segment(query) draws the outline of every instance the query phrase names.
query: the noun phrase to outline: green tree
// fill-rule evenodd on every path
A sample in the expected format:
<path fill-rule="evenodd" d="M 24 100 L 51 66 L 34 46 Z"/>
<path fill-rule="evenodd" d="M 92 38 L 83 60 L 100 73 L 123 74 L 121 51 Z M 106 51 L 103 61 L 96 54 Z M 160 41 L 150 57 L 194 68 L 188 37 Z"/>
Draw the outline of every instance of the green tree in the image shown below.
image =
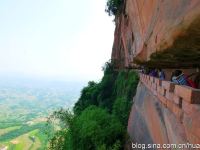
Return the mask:
<path fill-rule="evenodd" d="M 97 102 L 97 97 L 100 90 L 99 89 L 99 84 L 94 82 L 95 81 L 90 81 L 89 83 L 88 81 L 88 86 L 83 88 L 82 92 L 81 90 L 81 95 L 79 99 L 75 104 L 74 108 L 74 112 L 77 114 L 80 114 L 81 112 L 82 111 L 87 107 L 90 105 L 98 105 Z"/>
<path fill-rule="evenodd" d="M 114 63 L 110 61 L 103 66 L 104 75 L 101 81 L 98 83 L 92 81 L 88 83 L 88 86 L 83 88 L 81 95 L 74 107 L 74 114 L 66 110 L 61 110 L 54 113 L 53 118 L 60 120 L 60 124 L 61 130 L 56 132 L 55 136 L 51 139 L 50 145 L 50 149 L 55 149 L 62 150 L 66 149 L 75 150 L 116 150 L 123 149 L 123 145 L 125 144 L 126 130 L 130 109 L 132 105 L 132 99 L 136 92 L 136 88 L 139 80 L 138 76 L 136 72 L 132 70 L 124 70 L 116 71 L 114 67 Z"/>
<path fill-rule="evenodd" d="M 105 110 L 101 108 L 95 106 L 91 106 L 87 108 L 79 115 L 78 116 L 74 116 L 72 120 L 70 118 L 70 123 L 64 123 L 68 125 L 67 131 L 66 128 L 65 128 L 56 132 L 55 136 L 51 139 L 49 149 L 55 150 L 53 149 L 64 150 L 68 148 L 72 150 L 94 150 L 101 149 L 105 147 L 107 149 L 113 149 L 117 150 L 120 149 L 121 144 L 122 143 L 118 142 L 123 140 L 124 132 L 122 124 L 119 121 L 116 117 L 110 114 Z M 70 117 L 70 113 L 66 113 L 64 114 L 68 116 L 67 118 Z M 61 120 L 62 122 L 69 121 L 69 119 L 65 119 L 65 121 Z M 59 119 L 63 119 L 61 116 Z"/>
<path fill-rule="evenodd" d="M 48 149 L 53 150 L 63 150 L 67 149 L 72 150 L 72 138 L 71 133 L 72 123 L 74 119 L 74 117 L 73 113 L 68 110 L 60 109 L 60 110 L 53 112 L 53 113 L 48 119 L 48 126 L 56 125 L 56 126 L 60 125 L 58 126 L 62 129 L 54 131 L 48 133 L 47 132 L 48 136 L 50 136 L 49 145 Z M 52 137 L 52 132 L 53 132 L 53 136 Z"/>
<path fill-rule="evenodd" d="M 123 3 L 123 0 L 108 0 L 107 2 L 105 11 L 110 15 L 108 16 L 115 15 L 116 16 L 120 11 L 121 7 Z"/>
<path fill-rule="evenodd" d="M 122 124 L 119 122 L 117 118 L 111 115 L 105 110 L 101 108 L 94 106 L 90 106 L 81 113 L 81 115 L 76 117 L 73 123 L 73 126 L 71 130 L 73 138 L 73 143 L 74 149 L 86 150 L 90 150 L 97 149 L 103 145 L 107 146 L 106 147 L 106 148 L 111 147 L 114 145 L 117 140 L 122 140 L 123 138 L 123 133 L 124 133 Z"/>

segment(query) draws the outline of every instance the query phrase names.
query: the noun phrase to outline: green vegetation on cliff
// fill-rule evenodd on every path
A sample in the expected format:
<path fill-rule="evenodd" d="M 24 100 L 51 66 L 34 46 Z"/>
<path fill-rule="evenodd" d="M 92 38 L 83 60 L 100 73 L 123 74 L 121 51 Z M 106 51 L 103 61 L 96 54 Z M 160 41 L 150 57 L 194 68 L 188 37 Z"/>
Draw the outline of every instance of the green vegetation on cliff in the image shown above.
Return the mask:
<path fill-rule="evenodd" d="M 108 16 L 115 15 L 115 16 L 120 13 L 121 7 L 123 3 L 123 0 L 107 0 L 106 9 L 105 11 L 110 15 Z"/>
<path fill-rule="evenodd" d="M 116 150 L 122 149 L 126 139 L 126 129 L 128 121 L 129 112 L 132 105 L 132 99 L 136 92 L 136 88 L 138 83 L 138 77 L 137 73 L 131 70 L 126 70 L 118 71 L 114 70 L 113 63 L 106 63 L 104 70 L 104 75 L 100 83 L 92 82 L 94 81 L 89 82 L 87 87 L 83 88 L 81 95 L 78 101 L 74 107 L 74 113 L 70 112 L 71 111 L 61 109 L 61 110 L 56 112 L 52 115 L 51 119 L 57 119 L 60 121 L 60 125 L 61 129 L 57 131 L 53 137 L 50 142 L 49 149 L 58 149 L 62 150 L 66 149 L 75 150 Z"/>

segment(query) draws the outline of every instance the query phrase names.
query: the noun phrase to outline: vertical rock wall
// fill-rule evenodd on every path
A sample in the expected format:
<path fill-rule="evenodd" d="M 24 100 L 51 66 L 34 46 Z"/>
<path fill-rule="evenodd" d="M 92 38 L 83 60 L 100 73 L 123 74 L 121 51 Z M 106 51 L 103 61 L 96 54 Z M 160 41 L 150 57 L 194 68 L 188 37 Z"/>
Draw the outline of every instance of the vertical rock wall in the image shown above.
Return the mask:
<path fill-rule="evenodd" d="M 180 36 L 184 36 L 190 26 L 195 20 L 199 20 L 200 12 L 200 0 L 125 0 L 124 8 L 121 14 L 116 19 L 115 39 L 114 40 L 112 55 L 112 59 L 116 61 L 119 68 L 128 67 L 133 66 L 133 59 L 137 58 L 138 59 L 146 61 L 150 59 L 150 55 L 158 51 L 162 51 L 172 46 L 175 40 Z M 194 38 L 193 35 L 190 35 L 189 39 Z M 195 28 L 200 28 L 199 24 Z M 199 39 L 199 34 L 197 36 Z"/>

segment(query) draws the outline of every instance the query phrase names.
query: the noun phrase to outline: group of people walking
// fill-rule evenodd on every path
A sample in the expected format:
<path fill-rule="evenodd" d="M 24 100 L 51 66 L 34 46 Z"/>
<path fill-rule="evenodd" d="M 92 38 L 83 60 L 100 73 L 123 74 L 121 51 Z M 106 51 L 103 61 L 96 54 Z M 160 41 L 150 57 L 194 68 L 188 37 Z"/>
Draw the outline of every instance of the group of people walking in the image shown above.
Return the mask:
<path fill-rule="evenodd" d="M 175 83 L 176 84 L 189 86 L 195 88 L 200 88 L 200 73 L 198 69 L 196 72 L 189 75 L 185 75 L 183 71 L 181 70 L 176 70 L 171 73 L 171 79 L 170 77 L 171 82 Z M 156 77 L 162 80 L 165 80 L 166 78 L 165 71 L 161 69 L 156 69 L 154 68 L 150 69 L 146 69 L 142 68 L 142 73 L 147 74 L 151 76 Z"/>

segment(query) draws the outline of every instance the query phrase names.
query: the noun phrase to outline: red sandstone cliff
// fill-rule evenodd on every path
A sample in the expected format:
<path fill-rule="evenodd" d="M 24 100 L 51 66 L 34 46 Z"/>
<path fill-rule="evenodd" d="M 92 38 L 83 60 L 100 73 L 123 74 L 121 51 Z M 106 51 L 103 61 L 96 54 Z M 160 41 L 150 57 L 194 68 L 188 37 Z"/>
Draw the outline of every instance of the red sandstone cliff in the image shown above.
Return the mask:
<path fill-rule="evenodd" d="M 200 66 L 200 0 L 125 0 L 122 12 L 115 20 L 116 24 L 115 35 L 112 54 L 112 60 L 114 60 L 118 68 L 133 67 L 138 62 L 148 65 L 165 68 L 191 68 Z M 200 90 L 196 90 L 191 88 L 178 86 L 166 81 L 162 81 L 145 76 L 141 76 L 137 91 L 129 118 L 128 128 L 128 132 L 132 141 L 140 143 L 161 143 L 200 143 Z"/>
<path fill-rule="evenodd" d="M 150 54 L 161 51 L 169 51 L 169 56 L 167 56 L 163 63 L 159 62 L 167 67 L 171 64 L 169 63 L 173 61 L 178 65 L 176 66 L 184 67 L 183 62 L 190 67 L 193 65 L 199 66 L 200 62 L 200 51 L 199 53 L 200 45 L 200 0 L 125 0 L 125 2 L 122 13 L 116 19 L 116 25 L 115 36 L 112 54 L 112 59 L 118 63 L 118 67 L 129 67 L 133 66 L 133 62 L 135 58 L 142 61 L 146 61 L 150 59 Z M 183 59 L 182 55 L 178 55 L 184 53 L 186 57 L 188 55 L 187 59 Z M 192 57 L 190 58 L 191 54 L 197 57 Z M 171 59 L 170 62 L 166 60 Z"/>

